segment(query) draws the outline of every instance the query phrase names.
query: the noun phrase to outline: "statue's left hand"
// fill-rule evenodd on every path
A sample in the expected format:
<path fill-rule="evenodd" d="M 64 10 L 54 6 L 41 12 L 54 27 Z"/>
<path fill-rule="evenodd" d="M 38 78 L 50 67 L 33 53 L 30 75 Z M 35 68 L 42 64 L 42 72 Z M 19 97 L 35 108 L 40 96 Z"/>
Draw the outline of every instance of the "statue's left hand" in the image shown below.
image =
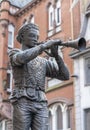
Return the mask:
<path fill-rule="evenodd" d="M 58 55 L 58 45 L 54 45 L 49 49 L 51 49 L 51 53 L 52 57 L 57 57 Z"/>

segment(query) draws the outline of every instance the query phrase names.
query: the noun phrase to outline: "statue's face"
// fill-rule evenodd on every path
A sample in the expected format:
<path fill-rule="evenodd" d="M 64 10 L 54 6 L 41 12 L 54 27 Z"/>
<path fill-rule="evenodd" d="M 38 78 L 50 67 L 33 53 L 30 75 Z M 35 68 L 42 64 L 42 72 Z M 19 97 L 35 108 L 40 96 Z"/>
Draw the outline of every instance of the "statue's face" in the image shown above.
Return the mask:
<path fill-rule="evenodd" d="M 28 32 L 24 33 L 23 38 L 23 44 L 24 44 L 29 47 L 35 47 L 33 46 L 37 45 L 38 40 L 38 36 L 37 33 L 36 33 L 33 31 L 26 31 Z"/>

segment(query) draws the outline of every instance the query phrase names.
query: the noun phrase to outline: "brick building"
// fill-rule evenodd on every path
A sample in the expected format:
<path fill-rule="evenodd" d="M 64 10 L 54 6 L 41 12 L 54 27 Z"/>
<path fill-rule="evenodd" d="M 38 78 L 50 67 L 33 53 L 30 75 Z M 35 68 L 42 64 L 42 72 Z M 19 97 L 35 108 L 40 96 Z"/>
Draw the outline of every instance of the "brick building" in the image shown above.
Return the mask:
<path fill-rule="evenodd" d="M 16 40 L 15 38 L 17 34 L 17 32 L 20 26 L 28 22 L 31 22 L 39 25 L 40 31 L 40 36 L 39 40 L 44 41 L 51 38 L 59 38 L 64 41 L 72 40 L 78 37 L 80 28 L 80 8 L 79 3 L 76 5 L 74 9 L 70 12 L 69 10 L 72 3 L 72 0 L 16 0 L 18 1 L 12 0 L 2 0 L 0 4 L 0 129 L 5 130 L 12 130 L 12 106 L 9 102 L 8 98 L 13 87 L 13 79 L 10 64 L 9 66 L 8 51 L 13 48 L 20 47 L 20 45 Z M 47 79 L 46 82 L 46 95 L 48 99 L 49 115 L 50 126 L 50 130 L 57 130 L 61 129 L 66 130 L 75 130 L 74 99 L 74 93 L 73 86 L 74 88 L 73 79 L 71 76 L 69 81 L 61 81 L 54 79 Z M 68 48 L 61 46 L 60 45 L 59 52 L 68 67 L 70 71 L 70 75 L 72 76 L 73 74 L 73 61 L 69 56 L 69 55 L 73 50 L 72 48 Z M 43 55 L 49 58 L 51 58 L 45 55 Z M 54 60 L 53 58 L 50 60 Z"/>
<path fill-rule="evenodd" d="M 89 101 L 90 97 L 90 1 L 88 0 L 83 0 L 81 3 L 81 16 L 82 26 L 81 33 L 84 38 L 85 36 L 86 42 L 87 40 L 87 45 L 86 49 L 85 49 L 82 54 L 82 52 L 79 52 L 75 54 L 76 53 L 72 53 L 71 56 L 74 60 L 74 72 L 77 76 L 78 77 L 74 78 L 74 86 L 75 104 L 74 102 L 75 106 L 75 118 L 76 126 L 76 130 L 89 130 L 90 128 L 90 99 Z"/>

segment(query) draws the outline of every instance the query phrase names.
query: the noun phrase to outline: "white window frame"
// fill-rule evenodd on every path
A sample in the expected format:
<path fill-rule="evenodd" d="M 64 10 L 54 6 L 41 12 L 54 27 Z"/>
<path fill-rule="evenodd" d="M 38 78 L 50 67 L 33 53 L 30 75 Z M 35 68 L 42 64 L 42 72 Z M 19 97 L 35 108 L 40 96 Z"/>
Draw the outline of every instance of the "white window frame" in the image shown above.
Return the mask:
<path fill-rule="evenodd" d="M 57 0 L 56 3 L 55 14 L 56 26 L 60 25 L 61 23 L 61 0 Z M 58 12 L 59 13 L 59 17 L 58 14 Z M 59 8 L 59 12 L 58 11 Z M 59 22 L 58 20 L 59 18 Z"/>
<path fill-rule="evenodd" d="M 54 16 L 54 9 L 51 3 L 48 9 L 48 13 L 49 25 L 49 30 L 52 30 L 53 28 Z M 52 13 L 52 17 L 51 15 Z"/>
<path fill-rule="evenodd" d="M 7 70 L 7 74 L 11 75 L 10 76 L 10 86 L 7 86 L 7 91 L 10 92 L 12 91 L 12 87 L 13 79 L 12 70 Z"/>
<path fill-rule="evenodd" d="M 90 82 L 87 82 L 86 75 L 87 75 L 86 70 L 86 59 L 89 59 L 90 61 L 90 53 L 89 53 L 85 55 L 84 58 L 84 65 L 83 63 L 84 69 L 84 86 L 86 87 L 90 87 Z"/>
<path fill-rule="evenodd" d="M 68 106 L 64 103 L 55 103 L 55 104 L 50 106 L 49 109 L 50 113 L 51 111 L 52 117 L 52 130 L 57 130 L 57 124 L 56 126 L 57 122 L 55 121 L 57 121 L 56 117 L 57 118 L 56 110 L 57 111 L 58 106 L 60 106 L 62 113 L 62 121 L 63 125 L 62 123 L 63 129 L 61 130 L 71 130 L 71 128 L 67 128 L 67 121 L 68 123 L 67 118 L 68 120 L 67 115 L 67 110 Z"/>
<path fill-rule="evenodd" d="M 11 24 L 9 24 L 8 27 L 8 46 L 9 48 L 13 48 L 14 46 L 14 26 Z M 12 38 L 11 41 L 12 39 L 11 44 L 10 46 L 9 42 L 9 32 L 12 33 Z"/>

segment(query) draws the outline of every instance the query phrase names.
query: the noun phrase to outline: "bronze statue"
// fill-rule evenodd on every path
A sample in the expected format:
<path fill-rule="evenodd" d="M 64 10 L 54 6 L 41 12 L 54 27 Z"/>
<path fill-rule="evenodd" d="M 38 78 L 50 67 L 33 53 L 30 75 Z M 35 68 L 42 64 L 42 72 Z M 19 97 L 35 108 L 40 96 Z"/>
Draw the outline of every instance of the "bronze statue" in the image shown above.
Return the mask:
<path fill-rule="evenodd" d="M 48 116 L 47 99 L 45 95 L 45 77 L 48 76 L 46 77 L 56 78 L 62 80 L 68 80 L 69 78 L 69 72 L 62 59 L 58 54 L 58 43 L 60 43 L 60 40 L 49 40 L 45 42 L 42 44 L 38 44 L 39 33 L 39 29 L 37 25 L 30 23 L 25 25 L 24 25 L 20 28 L 18 32 L 17 39 L 22 45 L 22 49 L 15 49 L 11 50 L 9 54 L 11 66 L 12 66 L 14 82 L 14 88 L 10 97 L 10 101 L 12 102 L 13 106 L 13 130 L 29 130 L 31 127 L 31 130 L 48 130 Z M 55 59 L 57 64 L 53 63 L 53 61 L 51 61 L 39 56 L 42 52 L 46 50 L 48 48 L 52 48 L 52 52 L 51 50 L 52 55 Z"/>

